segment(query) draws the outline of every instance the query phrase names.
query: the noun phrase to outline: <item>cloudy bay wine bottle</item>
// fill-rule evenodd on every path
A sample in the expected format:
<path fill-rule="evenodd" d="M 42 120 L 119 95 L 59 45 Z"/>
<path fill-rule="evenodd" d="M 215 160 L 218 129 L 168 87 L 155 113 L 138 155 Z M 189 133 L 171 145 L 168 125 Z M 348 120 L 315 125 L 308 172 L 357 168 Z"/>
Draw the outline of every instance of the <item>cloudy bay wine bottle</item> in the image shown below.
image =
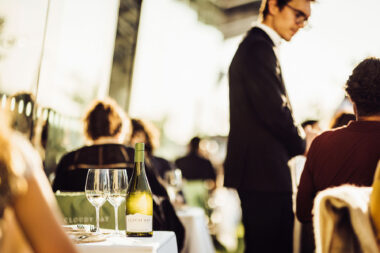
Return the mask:
<path fill-rule="evenodd" d="M 135 147 L 134 168 L 132 176 L 128 187 L 126 199 L 126 235 L 130 237 L 151 237 L 153 234 L 153 203 L 152 194 L 146 175 L 145 171 L 144 154 L 144 143 L 136 143 Z"/>

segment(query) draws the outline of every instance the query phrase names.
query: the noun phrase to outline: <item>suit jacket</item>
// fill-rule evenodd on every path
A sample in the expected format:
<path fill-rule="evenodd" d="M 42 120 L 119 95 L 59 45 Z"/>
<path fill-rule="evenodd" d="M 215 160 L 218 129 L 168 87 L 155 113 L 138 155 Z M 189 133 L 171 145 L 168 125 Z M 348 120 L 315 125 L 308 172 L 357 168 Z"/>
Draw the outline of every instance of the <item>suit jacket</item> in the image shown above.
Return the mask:
<path fill-rule="evenodd" d="M 230 131 L 228 139 L 227 154 L 225 162 L 225 186 L 245 190 L 250 190 L 268 192 L 291 192 L 291 181 L 289 169 L 287 163 L 290 158 L 305 151 L 305 142 L 300 136 L 297 128 L 294 123 L 290 105 L 281 74 L 280 66 L 273 49 L 274 45 L 269 36 L 261 28 L 254 27 L 249 31 L 239 47 L 231 63 L 229 71 L 230 126 Z"/>

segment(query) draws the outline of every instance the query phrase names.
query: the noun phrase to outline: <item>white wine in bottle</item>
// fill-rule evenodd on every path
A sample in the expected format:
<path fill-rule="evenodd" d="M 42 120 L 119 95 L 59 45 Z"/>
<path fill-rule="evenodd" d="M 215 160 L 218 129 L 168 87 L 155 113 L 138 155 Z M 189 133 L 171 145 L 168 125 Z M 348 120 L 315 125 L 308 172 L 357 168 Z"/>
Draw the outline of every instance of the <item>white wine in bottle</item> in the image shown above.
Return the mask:
<path fill-rule="evenodd" d="M 144 156 L 144 143 L 136 143 L 135 148 L 134 168 L 132 176 L 128 187 L 126 199 L 126 235 L 130 237 L 151 237 L 153 234 L 153 203 L 152 194 L 146 175 L 145 171 Z"/>

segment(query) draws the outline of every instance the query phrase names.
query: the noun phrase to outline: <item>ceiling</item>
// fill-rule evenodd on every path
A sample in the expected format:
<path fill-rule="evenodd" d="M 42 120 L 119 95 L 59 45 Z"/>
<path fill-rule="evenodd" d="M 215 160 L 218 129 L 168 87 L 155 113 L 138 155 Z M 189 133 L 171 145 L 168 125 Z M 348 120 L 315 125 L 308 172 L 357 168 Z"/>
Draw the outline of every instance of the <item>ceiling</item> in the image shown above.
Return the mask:
<path fill-rule="evenodd" d="M 185 3 L 186 3 L 198 12 L 198 19 L 203 23 L 214 26 L 222 32 L 225 39 L 239 35 L 247 31 L 255 20 L 256 22 L 261 2 L 260 0 L 178 0 Z"/>

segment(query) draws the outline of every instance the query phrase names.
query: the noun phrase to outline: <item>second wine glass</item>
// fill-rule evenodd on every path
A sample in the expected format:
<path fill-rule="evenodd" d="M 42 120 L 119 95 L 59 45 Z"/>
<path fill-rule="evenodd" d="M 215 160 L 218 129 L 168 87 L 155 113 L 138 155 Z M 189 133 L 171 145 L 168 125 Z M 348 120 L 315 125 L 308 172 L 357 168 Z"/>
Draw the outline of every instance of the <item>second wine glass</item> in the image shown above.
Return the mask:
<path fill-rule="evenodd" d="M 118 209 L 122 202 L 125 201 L 128 183 L 127 171 L 124 169 L 110 169 L 109 171 L 110 185 L 110 193 L 108 196 L 108 200 L 110 203 L 114 208 L 115 218 L 115 234 L 120 234 L 118 227 Z"/>
<path fill-rule="evenodd" d="M 101 206 L 105 203 L 109 194 L 109 189 L 110 183 L 108 170 L 104 169 L 89 169 L 87 175 L 85 189 L 86 196 L 89 202 L 95 207 L 96 211 L 96 231 L 98 234 L 100 230 L 99 225 L 99 210 Z"/>
<path fill-rule="evenodd" d="M 174 202 L 176 201 L 178 192 L 182 189 L 182 173 L 180 169 L 174 169 L 176 170 L 171 170 L 166 172 L 165 174 L 165 178 L 167 185 L 167 191 L 170 199 L 172 203 L 176 203 Z"/>

